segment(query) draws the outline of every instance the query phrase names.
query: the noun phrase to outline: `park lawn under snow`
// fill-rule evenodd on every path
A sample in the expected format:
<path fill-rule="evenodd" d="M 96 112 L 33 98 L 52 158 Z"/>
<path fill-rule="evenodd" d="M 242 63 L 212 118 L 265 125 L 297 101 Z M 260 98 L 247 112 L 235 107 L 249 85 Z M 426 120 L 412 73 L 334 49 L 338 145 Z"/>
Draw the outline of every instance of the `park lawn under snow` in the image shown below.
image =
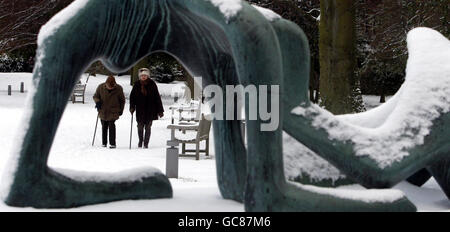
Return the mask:
<path fill-rule="evenodd" d="M 98 130 L 95 146 L 91 146 L 96 117 L 96 112 L 92 98 L 98 84 L 102 83 L 107 78 L 100 75 L 96 77 L 90 77 L 86 92 L 86 104 L 73 104 L 69 102 L 59 127 L 50 153 L 49 166 L 56 169 L 68 169 L 77 171 L 110 173 L 151 166 L 165 172 L 165 145 L 171 133 L 166 128 L 170 121 L 170 113 L 168 108 L 174 101 L 164 96 L 163 101 L 166 112 L 165 117 L 161 120 L 155 122 L 152 128 L 152 134 L 148 150 L 137 149 L 136 130 L 134 121 L 132 150 L 128 150 L 131 115 L 127 112 L 128 104 L 125 113 L 117 122 L 117 142 L 118 148 L 113 150 L 100 147 L 101 135 Z M 244 211 L 243 204 L 228 200 L 224 200 L 221 196 L 217 185 L 214 155 L 214 150 L 212 146 L 210 159 L 202 156 L 200 161 L 196 161 L 192 158 L 180 158 L 179 171 L 180 179 L 170 179 L 174 192 L 174 199 L 128 201 L 124 201 L 80 207 L 69 210 L 74 211 Z M 25 82 L 25 91 L 31 82 L 31 73 L 0 73 L 0 143 L 2 147 L 0 154 L 0 172 L 3 171 L 12 147 L 17 130 L 23 126 L 18 124 L 24 110 L 26 94 L 19 93 L 20 82 Z M 404 182 L 394 188 L 404 191 L 407 197 L 422 211 L 450 210 L 450 203 L 434 180 L 430 180 L 424 187 L 419 188 Z M 122 85 L 127 97 L 131 89 L 128 76 L 117 77 L 118 83 Z M 0 211 L 35 211 L 31 208 L 16 208 L 7 206 L 0 201 Z M 160 92 L 164 95 L 170 93 L 171 85 L 159 85 Z M 364 189 L 358 185 L 340 187 L 345 190 Z M 7 95 L 7 85 L 12 85 L 13 89 L 12 97 Z M 81 81 L 87 80 L 84 75 Z M 369 96 L 364 99 L 374 98 Z"/>

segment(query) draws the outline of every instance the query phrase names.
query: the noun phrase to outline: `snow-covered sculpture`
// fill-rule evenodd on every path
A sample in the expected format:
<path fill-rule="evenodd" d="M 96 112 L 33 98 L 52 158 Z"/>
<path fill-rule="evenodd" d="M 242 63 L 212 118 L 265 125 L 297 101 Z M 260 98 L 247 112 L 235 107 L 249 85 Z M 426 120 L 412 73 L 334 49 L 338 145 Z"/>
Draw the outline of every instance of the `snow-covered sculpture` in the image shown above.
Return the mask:
<path fill-rule="evenodd" d="M 408 34 L 408 44 L 409 56 L 406 72 L 405 82 L 395 96 L 385 104 L 370 111 L 358 114 L 334 116 L 306 100 L 292 110 L 285 122 L 285 130 L 296 139 L 330 162 L 354 181 L 370 188 L 383 188 L 390 187 L 418 172 L 415 177 L 418 185 L 429 178 L 428 174 L 423 168 L 433 175 L 446 194 L 450 197 L 450 180 L 448 175 L 450 170 L 450 162 L 448 137 L 450 133 L 445 129 L 450 117 L 450 41 L 439 33 L 431 29 L 423 28 L 416 28 Z"/>
<path fill-rule="evenodd" d="M 368 129 L 347 128 L 352 116 L 343 116 L 337 119 L 310 104 L 307 97 L 309 70 L 309 49 L 306 37 L 298 26 L 264 9 L 254 7 L 239 0 L 77 0 L 45 25 L 39 34 L 37 60 L 33 76 L 34 93 L 30 93 L 29 111 L 24 124 L 29 126 L 12 158 L 3 182 L 5 202 L 9 205 L 45 208 L 56 207 L 70 207 L 126 199 L 150 199 L 172 196 L 172 189 L 166 177 L 157 170 L 139 170 L 115 176 L 80 176 L 73 173 L 58 173 L 47 166 L 48 155 L 58 125 L 70 94 L 81 73 L 95 60 L 99 59 L 111 70 L 118 72 L 126 70 L 142 58 L 153 52 L 162 51 L 172 54 L 194 75 L 203 77 L 203 84 L 230 85 L 281 85 L 280 93 L 270 92 L 268 96 L 281 94 L 282 121 L 277 131 L 260 132 L 261 119 L 247 121 L 248 150 L 242 142 L 239 121 L 214 121 L 214 128 L 218 182 L 222 197 L 244 202 L 247 211 L 414 211 L 416 207 L 398 190 L 371 190 L 355 192 L 327 189 L 287 182 L 283 172 L 282 131 L 286 131 L 291 136 L 311 148 L 353 180 L 371 187 L 386 187 L 407 177 L 423 167 L 429 167 L 435 177 L 448 175 L 448 163 L 435 163 L 446 158 L 447 143 L 443 140 L 449 136 L 442 125 L 448 125 L 446 114 L 439 117 L 450 105 L 447 96 L 440 96 L 443 103 L 432 103 L 445 108 L 432 108 L 434 128 L 427 127 L 431 133 L 428 137 L 426 131 L 409 131 L 408 128 L 418 128 L 411 119 L 398 136 L 413 138 L 416 146 L 406 151 L 399 149 L 394 159 L 385 159 L 386 154 L 382 148 L 374 146 L 368 153 L 379 152 L 381 159 L 365 155 L 364 144 L 353 138 L 383 124 L 383 120 L 376 120 L 378 124 L 364 124 Z M 395 116 L 394 106 L 401 108 L 399 99 L 388 104 L 379 110 Z M 436 88 L 448 86 L 448 71 Z M 334 134 L 334 126 L 345 131 L 342 138 Z M 375 118 L 371 112 L 360 116 L 361 120 Z M 424 142 L 414 140 L 416 132 L 423 136 Z M 390 145 L 398 145 L 385 140 L 375 140 Z"/>

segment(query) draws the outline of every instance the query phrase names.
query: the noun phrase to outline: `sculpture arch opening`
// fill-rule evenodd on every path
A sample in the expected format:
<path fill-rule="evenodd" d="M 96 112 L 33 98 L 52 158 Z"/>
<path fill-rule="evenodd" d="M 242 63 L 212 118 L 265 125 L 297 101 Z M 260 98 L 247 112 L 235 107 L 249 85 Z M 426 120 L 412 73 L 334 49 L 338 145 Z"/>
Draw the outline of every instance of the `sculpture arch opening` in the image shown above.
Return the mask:
<path fill-rule="evenodd" d="M 101 15 L 91 9 L 110 1 L 85 1 L 86 5 L 82 6 L 76 15 L 55 29 L 57 33 L 50 34 L 41 40 L 38 52 L 38 60 L 33 76 L 36 92 L 32 97 L 30 117 L 25 119 L 27 125 L 31 125 L 23 139 L 22 147 L 12 159 L 13 164 L 10 183 L 6 198 L 8 204 L 20 206 L 49 207 L 68 207 L 122 199 L 172 197 L 170 184 L 165 176 L 157 172 L 151 173 L 145 172 L 130 183 L 118 183 L 105 180 L 98 181 L 90 180 L 83 182 L 66 177 L 48 168 L 47 164 L 49 152 L 60 120 L 74 85 L 84 70 L 95 60 L 100 59 L 107 68 L 118 73 L 125 71 L 142 58 L 154 52 L 166 52 L 173 55 L 178 60 L 194 75 L 203 77 L 203 83 L 227 84 L 237 83 L 236 71 L 231 53 L 231 47 L 223 30 L 220 26 L 209 20 L 205 20 L 187 9 L 180 1 L 133 1 L 133 5 L 123 1 L 117 4 L 110 4 L 109 14 Z M 232 191 L 242 200 L 245 171 L 245 152 L 237 161 L 244 170 L 239 176 L 240 180 L 236 181 L 237 176 L 230 175 L 231 171 L 219 166 L 217 171 L 232 184 L 239 182 L 239 191 L 227 186 L 224 191 Z M 215 122 L 216 134 L 228 130 L 232 123 Z M 233 147 L 238 145 L 229 141 L 228 149 L 239 150 Z M 120 23 L 123 18 L 133 21 L 125 25 Z M 92 35 L 98 35 L 95 40 L 90 39 Z M 43 192 L 47 193 L 45 199 L 41 198 Z M 91 191 L 91 198 L 84 195 Z M 70 35 L 80 35 L 75 39 Z M 139 17 L 132 17 L 135 13 Z M 235 165 L 228 165 L 234 169 Z M 237 198 L 233 195 L 229 198 Z M 103 33 L 99 32 L 100 27 Z"/>

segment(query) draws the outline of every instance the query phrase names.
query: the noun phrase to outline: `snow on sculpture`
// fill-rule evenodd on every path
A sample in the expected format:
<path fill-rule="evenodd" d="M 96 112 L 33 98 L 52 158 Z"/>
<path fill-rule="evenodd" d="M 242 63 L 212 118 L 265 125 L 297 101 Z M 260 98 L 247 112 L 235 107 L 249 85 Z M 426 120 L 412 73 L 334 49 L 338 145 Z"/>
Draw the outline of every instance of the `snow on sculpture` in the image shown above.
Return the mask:
<path fill-rule="evenodd" d="M 408 177 L 423 168 L 429 169 L 446 194 L 450 197 L 448 176 L 450 158 L 448 154 L 449 145 L 447 139 L 449 135 L 443 127 L 449 119 L 450 103 L 450 44 L 449 40 L 436 31 L 426 28 L 418 28 L 411 31 L 408 35 L 408 43 L 409 57 L 407 65 L 405 82 L 395 96 L 387 103 L 370 111 L 359 114 L 338 116 L 336 117 L 322 109 L 305 101 L 292 110 L 289 125 L 295 125 L 296 129 L 303 132 L 293 136 L 344 172 L 350 178 L 367 187 L 389 187 Z M 309 137 L 313 132 L 315 139 L 327 138 L 320 148 L 303 138 Z M 351 163 L 339 159 L 346 156 L 352 156 Z M 332 152 L 328 149 L 333 146 Z"/>
<path fill-rule="evenodd" d="M 268 93 L 281 95 L 281 127 L 274 131 L 259 131 L 262 120 L 247 121 L 248 135 L 248 150 L 243 145 L 239 121 L 214 121 L 214 130 L 218 183 L 223 198 L 244 202 L 246 211 L 415 211 L 415 206 L 398 190 L 378 190 L 356 191 L 323 188 L 287 182 L 283 170 L 283 130 L 334 165 L 352 180 L 370 187 L 388 187 L 427 166 L 443 187 L 448 170 L 447 144 L 441 139 L 449 137 L 442 126 L 450 123 L 447 114 L 436 117 L 428 135 L 424 134 L 423 144 L 418 143 L 405 154 L 384 167 L 367 156 L 356 154 L 354 141 L 341 141 L 329 134 L 335 124 L 333 116 L 310 105 L 307 95 L 309 72 L 309 47 L 306 37 L 297 25 L 239 0 L 76 0 L 47 24 L 40 33 L 36 67 L 33 74 L 34 92 L 30 93 L 29 113 L 24 119 L 29 128 L 21 138 L 9 166 L 11 170 L 4 175 L 4 199 L 7 205 L 38 208 L 69 207 L 127 199 L 148 199 L 172 197 L 172 189 L 168 180 L 161 172 L 150 167 L 147 171 L 137 170 L 106 177 L 84 176 L 90 174 L 50 169 L 47 165 L 48 154 L 59 122 L 73 88 L 83 71 L 94 61 L 99 59 L 110 69 L 116 72 L 124 71 L 149 54 L 162 51 L 172 54 L 195 76 L 202 76 L 204 84 L 229 85 L 280 85 L 280 93 Z M 320 128 L 313 120 L 323 116 L 331 127 Z M 414 137 L 414 130 L 397 136 Z M 392 108 L 387 115 L 396 115 Z M 441 77 L 448 78 L 448 72 Z M 439 162 L 446 157 L 447 162 Z"/>

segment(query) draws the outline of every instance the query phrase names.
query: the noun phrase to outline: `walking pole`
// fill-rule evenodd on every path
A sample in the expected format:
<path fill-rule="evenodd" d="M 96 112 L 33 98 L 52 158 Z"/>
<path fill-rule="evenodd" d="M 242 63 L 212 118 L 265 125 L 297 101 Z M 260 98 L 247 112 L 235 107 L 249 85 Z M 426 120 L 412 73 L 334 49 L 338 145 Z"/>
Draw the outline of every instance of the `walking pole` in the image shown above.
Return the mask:
<path fill-rule="evenodd" d="M 95 128 L 93 137 L 92 146 L 94 146 L 94 144 L 96 133 L 98 122 L 99 118 L 99 114 L 98 113 L 97 118 Z"/>
<path fill-rule="evenodd" d="M 130 140 L 129 149 L 131 150 L 132 136 L 133 121 L 133 119 L 134 113 L 132 113 L 131 123 L 130 136 Z"/>

